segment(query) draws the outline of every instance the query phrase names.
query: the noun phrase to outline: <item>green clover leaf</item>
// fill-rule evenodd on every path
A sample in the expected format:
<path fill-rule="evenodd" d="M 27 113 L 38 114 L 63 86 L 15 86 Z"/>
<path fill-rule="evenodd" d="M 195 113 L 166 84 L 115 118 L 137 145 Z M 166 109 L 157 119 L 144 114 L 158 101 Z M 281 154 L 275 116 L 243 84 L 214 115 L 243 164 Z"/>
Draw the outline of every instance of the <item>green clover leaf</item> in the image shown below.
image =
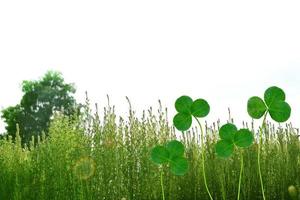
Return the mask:
<path fill-rule="evenodd" d="M 168 162 L 169 154 L 168 150 L 163 146 L 157 146 L 153 148 L 151 152 L 151 159 L 154 163 L 159 165 L 164 163 Z"/>
<path fill-rule="evenodd" d="M 275 86 L 269 88 L 265 91 L 264 95 L 264 99 L 265 101 L 267 106 L 270 107 L 271 107 L 272 103 L 274 103 L 276 101 L 285 101 L 285 94 L 283 90 L 282 89 Z"/>
<path fill-rule="evenodd" d="M 175 128 L 181 131 L 185 131 L 189 129 L 191 127 L 192 123 L 192 118 L 193 116 L 198 118 L 207 116 L 208 115 L 210 111 L 210 107 L 207 101 L 203 99 L 198 99 L 194 101 L 188 96 L 180 96 L 175 102 L 175 106 L 176 110 L 178 113 L 174 116 L 173 121 Z"/>
<path fill-rule="evenodd" d="M 248 100 L 247 107 L 248 114 L 253 118 L 255 119 L 259 119 L 266 114 L 269 113 L 272 119 L 277 122 L 284 122 L 288 120 L 291 114 L 291 108 L 287 102 L 285 102 L 285 95 L 284 91 L 280 88 L 274 86 L 267 89 L 264 94 L 264 100 L 263 100 L 259 97 L 256 96 L 252 97 Z"/>
<path fill-rule="evenodd" d="M 176 157 L 170 160 L 170 170 L 173 174 L 177 175 L 181 176 L 179 175 L 184 175 L 188 170 L 188 162 L 186 158 L 182 157 Z"/>
<path fill-rule="evenodd" d="M 267 108 L 263 100 L 259 97 L 258 97 L 254 96 L 256 97 L 251 97 L 248 101 L 248 103 L 247 110 L 250 116 L 255 119 L 259 119 L 264 115 L 267 110 Z"/>
<path fill-rule="evenodd" d="M 219 157 L 226 158 L 232 155 L 232 154 L 234 150 L 234 144 L 232 142 L 225 140 L 221 140 L 216 143 L 215 148 L 216 152 Z"/>
<path fill-rule="evenodd" d="M 170 157 L 178 157 L 183 156 L 185 148 L 183 144 L 180 142 L 176 140 L 171 140 L 173 141 L 168 142 L 166 146 L 167 151 L 168 150 Z"/>
<path fill-rule="evenodd" d="M 228 123 L 227 123 L 220 128 L 219 133 L 221 140 L 220 140 L 216 143 L 215 148 L 216 154 L 220 157 L 225 158 L 229 157 L 233 154 L 235 146 L 240 148 L 244 148 L 248 147 L 253 143 L 254 139 L 252 132 L 247 129 L 243 129 L 237 130 L 236 126 L 234 124 Z"/>
<path fill-rule="evenodd" d="M 188 167 L 189 165 L 187 160 L 184 156 L 184 152 L 185 150 L 184 145 L 180 142 L 176 140 L 173 140 L 169 142 L 164 146 L 159 145 L 154 147 L 151 152 L 151 159 L 154 163 L 159 165 L 164 164 L 169 164 L 171 172 L 176 175 L 183 175 L 188 171 Z"/>
<path fill-rule="evenodd" d="M 193 116 L 197 117 L 201 117 L 201 118 L 205 117 L 209 114 L 210 108 L 210 107 L 207 101 L 203 99 L 198 99 L 194 101 L 191 107 L 191 112 Z"/>
<path fill-rule="evenodd" d="M 252 142 L 253 144 L 254 138 L 252 132 L 247 129 L 241 129 L 235 133 L 234 140 L 234 144 L 239 147 L 243 148 L 247 148 L 247 147 L 251 146 Z"/>
<path fill-rule="evenodd" d="M 232 142 L 234 140 L 234 136 L 237 131 L 238 131 L 237 127 L 234 124 L 228 123 L 224 125 L 220 128 L 219 133 L 221 139 L 224 140 L 228 140 L 226 141 Z"/>
<path fill-rule="evenodd" d="M 291 108 L 288 103 L 287 103 L 283 101 L 277 101 L 273 103 L 272 102 L 272 107 L 270 107 L 269 111 L 271 118 L 278 122 L 284 122 L 288 120 L 290 116 L 291 112 Z"/>
<path fill-rule="evenodd" d="M 192 123 L 192 116 L 190 114 L 184 113 L 177 113 L 173 119 L 173 122 L 176 128 L 181 131 L 185 131 L 189 129 L 191 127 Z"/>
<path fill-rule="evenodd" d="M 190 114 L 192 103 L 193 105 L 193 100 L 188 96 L 182 96 L 178 98 L 175 103 L 175 107 L 177 111 L 177 112 L 181 113 L 185 113 Z"/>

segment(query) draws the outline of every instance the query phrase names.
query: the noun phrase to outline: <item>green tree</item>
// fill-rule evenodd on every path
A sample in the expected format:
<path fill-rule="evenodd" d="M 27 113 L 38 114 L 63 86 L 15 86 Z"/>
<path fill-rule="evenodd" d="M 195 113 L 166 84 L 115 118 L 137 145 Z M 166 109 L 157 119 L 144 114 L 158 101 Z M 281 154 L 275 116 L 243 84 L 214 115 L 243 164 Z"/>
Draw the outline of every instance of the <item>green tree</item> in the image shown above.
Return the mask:
<path fill-rule="evenodd" d="M 30 81 L 26 80 L 22 82 L 22 91 L 24 94 L 19 104 L 7 108 L 2 111 L 2 117 L 7 124 L 6 128 L 7 134 L 12 136 L 14 140 L 16 133 L 16 124 L 19 124 L 21 140 L 23 144 L 31 140 L 32 136 L 36 137 L 43 132 L 47 133 L 51 118 L 54 112 L 58 111 L 66 115 L 72 115 L 76 110 L 76 102 L 73 96 L 75 92 L 75 88 L 73 84 L 65 83 L 61 73 L 52 71 L 46 73 L 44 77 L 36 81 Z"/>

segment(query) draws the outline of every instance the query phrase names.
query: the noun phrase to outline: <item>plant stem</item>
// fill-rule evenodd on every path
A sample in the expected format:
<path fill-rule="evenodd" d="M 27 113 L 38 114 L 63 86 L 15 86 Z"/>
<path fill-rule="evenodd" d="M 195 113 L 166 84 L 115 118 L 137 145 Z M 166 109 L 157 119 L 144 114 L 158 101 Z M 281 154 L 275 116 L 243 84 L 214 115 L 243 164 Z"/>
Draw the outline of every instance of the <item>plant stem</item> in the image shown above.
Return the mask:
<path fill-rule="evenodd" d="M 212 196 L 208 188 L 206 177 L 205 168 L 205 161 L 204 146 L 204 135 L 202 126 L 199 120 L 195 117 L 196 120 L 200 128 L 201 134 L 201 139 L 202 153 L 201 151 L 202 159 L 202 166 L 203 176 L 205 187 L 209 196 L 211 200 L 213 200 Z"/>
<path fill-rule="evenodd" d="M 239 182 L 238 191 L 238 195 L 237 200 L 241 199 L 240 198 L 241 183 L 242 179 L 243 167 L 244 167 L 243 164 L 244 166 L 243 161 L 243 151 L 241 151 L 241 161 L 240 165 L 241 163 L 240 167 Z"/>
<path fill-rule="evenodd" d="M 163 169 L 161 169 L 160 178 L 162 193 L 162 199 L 165 200 L 164 188 L 163 181 Z"/>
<path fill-rule="evenodd" d="M 258 152 L 257 156 L 258 160 L 257 159 L 258 164 L 258 168 L 260 181 L 262 194 L 263 196 L 263 200 L 265 200 L 264 187 L 262 177 L 261 171 L 260 158 L 261 149 L 260 144 L 262 144 L 263 140 L 262 136 L 263 132 L 263 128 L 265 127 L 266 119 L 268 112 L 266 112 L 263 119 L 262 126 L 260 128 L 260 132 L 258 144 Z"/>

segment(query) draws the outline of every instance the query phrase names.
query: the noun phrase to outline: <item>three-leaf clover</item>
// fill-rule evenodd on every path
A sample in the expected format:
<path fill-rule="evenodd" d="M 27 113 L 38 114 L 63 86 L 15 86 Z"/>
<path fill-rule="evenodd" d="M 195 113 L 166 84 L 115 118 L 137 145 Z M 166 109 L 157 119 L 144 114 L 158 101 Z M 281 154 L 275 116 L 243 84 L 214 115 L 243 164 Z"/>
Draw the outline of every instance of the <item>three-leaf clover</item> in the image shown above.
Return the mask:
<path fill-rule="evenodd" d="M 175 107 L 178 113 L 174 116 L 173 121 L 174 125 L 177 129 L 181 131 L 185 131 L 189 129 L 191 127 L 192 123 L 192 116 L 193 116 L 197 118 L 204 117 L 208 115 L 210 110 L 210 107 L 207 101 L 203 99 L 198 99 L 194 101 L 188 96 L 182 96 L 177 99 L 175 103 Z"/>
<path fill-rule="evenodd" d="M 251 131 L 247 129 L 242 129 L 238 130 L 236 126 L 234 124 L 228 123 L 227 123 L 220 128 L 219 133 L 221 140 L 220 140 L 216 143 L 215 148 L 217 155 L 220 157 L 226 158 L 232 155 L 235 147 L 246 148 L 250 146 L 253 142 L 254 141 L 254 137 Z"/>
<path fill-rule="evenodd" d="M 262 143 L 262 133 L 263 133 L 262 129 L 266 126 L 266 122 L 265 121 L 268 113 L 269 113 L 272 119 L 277 122 L 284 122 L 288 120 L 291 114 L 291 108 L 287 102 L 285 102 L 285 95 L 284 91 L 280 88 L 275 86 L 272 86 L 265 91 L 264 96 L 264 100 L 263 100 L 259 97 L 256 96 L 252 97 L 248 100 L 247 107 L 248 114 L 253 118 L 256 119 L 260 119 L 263 115 L 264 117 L 261 128 L 259 137 L 261 142 L 259 143 L 258 141 L 258 149 L 257 153 L 258 165 L 258 169 L 260 180 L 262 195 L 264 200 L 266 199 L 265 196 L 261 171 L 260 160 L 260 143 Z"/>
<path fill-rule="evenodd" d="M 287 102 L 285 102 L 285 94 L 283 90 L 275 86 L 272 86 L 265 91 L 264 96 L 264 100 L 263 100 L 259 97 L 256 96 L 252 97 L 248 100 L 247 107 L 248 114 L 253 118 L 256 119 L 260 119 L 260 118 L 268 113 L 270 114 L 271 118 L 277 122 L 284 122 L 288 120 L 291 114 L 291 108 Z"/>
<path fill-rule="evenodd" d="M 155 146 L 152 150 L 151 153 L 151 160 L 156 164 L 160 165 L 165 164 L 169 164 L 170 170 L 173 174 L 178 175 L 183 175 L 188 171 L 188 167 L 189 165 L 187 160 L 184 156 L 185 147 L 182 143 L 176 140 L 172 140 L 165 145 L 164 146 L 160 145 Z"/>

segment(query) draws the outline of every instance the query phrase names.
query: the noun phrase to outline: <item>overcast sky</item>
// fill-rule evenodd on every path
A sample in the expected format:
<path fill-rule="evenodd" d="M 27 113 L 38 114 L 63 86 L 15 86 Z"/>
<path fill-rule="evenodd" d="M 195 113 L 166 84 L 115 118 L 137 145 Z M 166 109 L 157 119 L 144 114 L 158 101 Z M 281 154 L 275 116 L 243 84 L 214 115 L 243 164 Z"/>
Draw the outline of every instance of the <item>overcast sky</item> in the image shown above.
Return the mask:
<path fill-rule="evenodd" d="M 106 94 L 110 94 L 111 102 L 120 114 L 126 114 L 128 107 L 125 96 L 129 97 L 134 108 L 139 112 L 151 106 L 157 107 L 159 98 L 170 111 L 170 117 L 174 114 L 173 104 L 176 98 L 184 94 L 196 98 L 206 98 L 211 105 L 210 122 L 220 118 L 224 123 L 227 118 L 227 110 L 229 106 L 237 123 L 251 119 L 247 116 L 246 105 L 249 97 L 255 95 L 262 96 L 265 89 L 275 84 L 287 92 L 287 100 L 293 108 L 291 120 L 296 126 L 300 126 L 300 4 L 296 1 L 206 1 L 171 1 L 157 0 L 145 1 L 141 0 L 77 1 L 54 0 L 50 1 L 17 1 L 0 1 L 0 109 L 18 103 L 21 97 L 20 84 L 23 80 L 40 78 L 49 69 L 61 71 L 67 82 L 75 82 L 77 89 L 76 98 L 81 102 L 84 98 L 84 91 L 88 91 L 91 99 L 102 106 L 106 106 Z M 3 123 L 0 130 L 3 131 Z"/>

